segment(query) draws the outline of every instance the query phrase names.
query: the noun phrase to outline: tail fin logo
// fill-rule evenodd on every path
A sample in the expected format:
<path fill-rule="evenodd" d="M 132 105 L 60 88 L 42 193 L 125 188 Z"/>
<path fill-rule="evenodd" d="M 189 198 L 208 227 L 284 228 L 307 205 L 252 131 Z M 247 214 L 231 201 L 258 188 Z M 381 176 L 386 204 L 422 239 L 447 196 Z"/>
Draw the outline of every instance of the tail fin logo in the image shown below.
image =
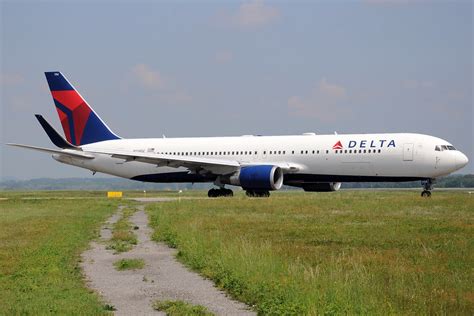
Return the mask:
<path fill-rule="evenodd" d="M 339 141 L 334 145 L 333 145 L 332 149 L 338 150 L 336 149 L 342 149 L 343 147 L 341 141 Z"/>
<path fill-rule="evenodd" d="M 60 72 L 47 72 L 45 73 L 58 114 L 67 140 L 74 145 L 78 146 L 105 140 L 118 139 L 119 137 L 113 133 L 97 115 L 82 97 Z"/>

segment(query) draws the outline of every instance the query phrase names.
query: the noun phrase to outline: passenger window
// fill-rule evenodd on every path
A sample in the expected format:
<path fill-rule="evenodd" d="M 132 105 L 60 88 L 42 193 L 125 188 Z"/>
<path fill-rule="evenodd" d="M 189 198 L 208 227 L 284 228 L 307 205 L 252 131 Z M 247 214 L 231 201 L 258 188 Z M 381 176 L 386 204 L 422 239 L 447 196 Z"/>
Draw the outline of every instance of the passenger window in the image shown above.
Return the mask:
<path fill-rule="evenodd" d="M 308 154 L 308 153 L 307 149 L 305 153 Z"/>
<path fill-rule="evenodd" d="M 292 151 L 292 154 L 294 154 L 294 151 Z"/>
<path fill-rule="evenodd" d="M 380 150 L 379 148 L 378 153 L 381 153 L 381 149 Z"/>
<path fill-rule="evenodd" d="M 302 154 L 305 152 L 302 150 L 301 153 Z"/>

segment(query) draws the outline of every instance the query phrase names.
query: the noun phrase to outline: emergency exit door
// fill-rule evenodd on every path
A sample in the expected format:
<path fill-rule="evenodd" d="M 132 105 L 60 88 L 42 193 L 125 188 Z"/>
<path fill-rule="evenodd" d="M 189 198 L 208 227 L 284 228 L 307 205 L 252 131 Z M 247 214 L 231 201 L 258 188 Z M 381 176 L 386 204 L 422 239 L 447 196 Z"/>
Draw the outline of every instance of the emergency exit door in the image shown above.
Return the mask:
<path fill-rule="evenodd" d="M 413 161 L 413 156 L 414 144 L 406 143 L 408 144 L 404 144 L 403 151 L 403 160 L 406 161 Z"/>

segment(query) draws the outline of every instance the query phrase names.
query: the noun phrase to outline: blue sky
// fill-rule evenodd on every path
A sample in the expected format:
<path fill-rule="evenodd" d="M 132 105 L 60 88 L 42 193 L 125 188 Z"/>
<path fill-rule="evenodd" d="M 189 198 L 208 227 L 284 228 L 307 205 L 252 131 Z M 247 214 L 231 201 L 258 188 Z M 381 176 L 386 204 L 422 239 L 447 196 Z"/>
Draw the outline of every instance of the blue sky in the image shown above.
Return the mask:
<path fill-rule="evenodd" d="M 133 2 L 85 1 L 44 2 L 1 1 L 1 143 L 12 142 L 52 146 L 32 114 L 42 113 L 60 130 L 60 126 L 44 76 L 43 71 L 61 70 L 114 131 L 123 137 L 200 136 L 258 134 L 297 134 L 311 131 L 322 133 L 420 132 L 444 138 L 466 153 L 472 162 L 462 172 L 473 172 L 473 54 L 472 1 L 452 2 L 369 0 L 365 1 L 178 1 Z M 56 163 L 47 155 L 1 146 L 1 176 L 22 178 L 88 176 L 90 172 Z"/>

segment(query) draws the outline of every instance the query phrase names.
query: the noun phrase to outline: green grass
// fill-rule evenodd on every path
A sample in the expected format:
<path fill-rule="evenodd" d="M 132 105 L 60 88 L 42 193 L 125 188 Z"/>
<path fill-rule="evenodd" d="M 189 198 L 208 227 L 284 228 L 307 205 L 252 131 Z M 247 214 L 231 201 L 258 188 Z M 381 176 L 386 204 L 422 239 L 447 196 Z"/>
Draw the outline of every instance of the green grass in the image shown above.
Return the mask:
<path fill-rule="evenodd" d="M 103 198 L 107 197 L 107 191 L 93 190 L 95 191 L 81 190 L 77 191 L 65 190 L 39 191 L 20 191 L 13 190 L 9 191 L 0 191 L 0 198 L 10 198 L 33 199 L 88 199 Z M 181 197 L 185 198 L 194 197 L 200 197 L 204 198 L 207 197 L 207 190 L 185 190 L 180 193 L 177 191 L 146 191 L 145 195 L 142 190 L 134 190 L 132 191 L 123 191 L 123 199 L 118 198 L 117 200 L 126 200 L 127 198 L 160 197 Z M 120 190 L 109 190 L 112 191 L 122 191 Z"/>
<path fill-rule="evenodd" d="M 173 202 L 149 205 L 147 209 L 151 216 L 151 224 L 155 229 L 154 240 L 161 240 L 178 249 L 178 259 L 211 279 L 238 299 L 246 302 L 262 314 L 459 314 L 472 315 L 474 310 L 473 272 L 474 252 L 474 198 L 464 192 L 435 192 L 430 199 L 420 198 L 417 191 L 342 191 L 334 193 L 291 193 L 275 194 L 269 199 L 238 198 Z"/>
<path fill-rule="evenodd" d="M 115 268 L 120 271 L 127 270 L 134 270 L 141 269 L 144 267 L 145 263 L 143 259 L 122 259 L 115 262 L 114 263 Z"/>
<path fill-rule="evenodd" d="M 215 315 L 208 311 L 206 307 L 199 305 L 192 305 L 183 301 L 171 301 L 157 301 L 153 303 L 153 308 L 159 311 L 165 312 L 169 316 L 210 316 Z"/>
<path fill-rule="evenodd" d="M 117 209 L 117 202 L 104 199 L 86 199 L 81 201 L 64 199 L 60 200 L 22 200 L 22 195 L 2 192 L 2 197 L 6 197 L 10 200 L 0 200 L 0 314 L 101 314 L 105 314 L 105 307 L 97 295 L 86 288 L 79 266 L 80 253 L 86 249 L 90 240 L 97 237 L 100 225 Z"/>
<path fill-rule="evenodd" d="M 122 215 L 120 219 L 113 225 L 112 237 L 108 243 L 107 249 L 111 249 L 115 250 L 115 253 L 127 252 L 133 248 L 133 246 L 137 244 L 137 239 L 136 235 L 132 231 L 132 226 L 129 219 L 137 209 L 128 207 L 122 210 Z"/>

